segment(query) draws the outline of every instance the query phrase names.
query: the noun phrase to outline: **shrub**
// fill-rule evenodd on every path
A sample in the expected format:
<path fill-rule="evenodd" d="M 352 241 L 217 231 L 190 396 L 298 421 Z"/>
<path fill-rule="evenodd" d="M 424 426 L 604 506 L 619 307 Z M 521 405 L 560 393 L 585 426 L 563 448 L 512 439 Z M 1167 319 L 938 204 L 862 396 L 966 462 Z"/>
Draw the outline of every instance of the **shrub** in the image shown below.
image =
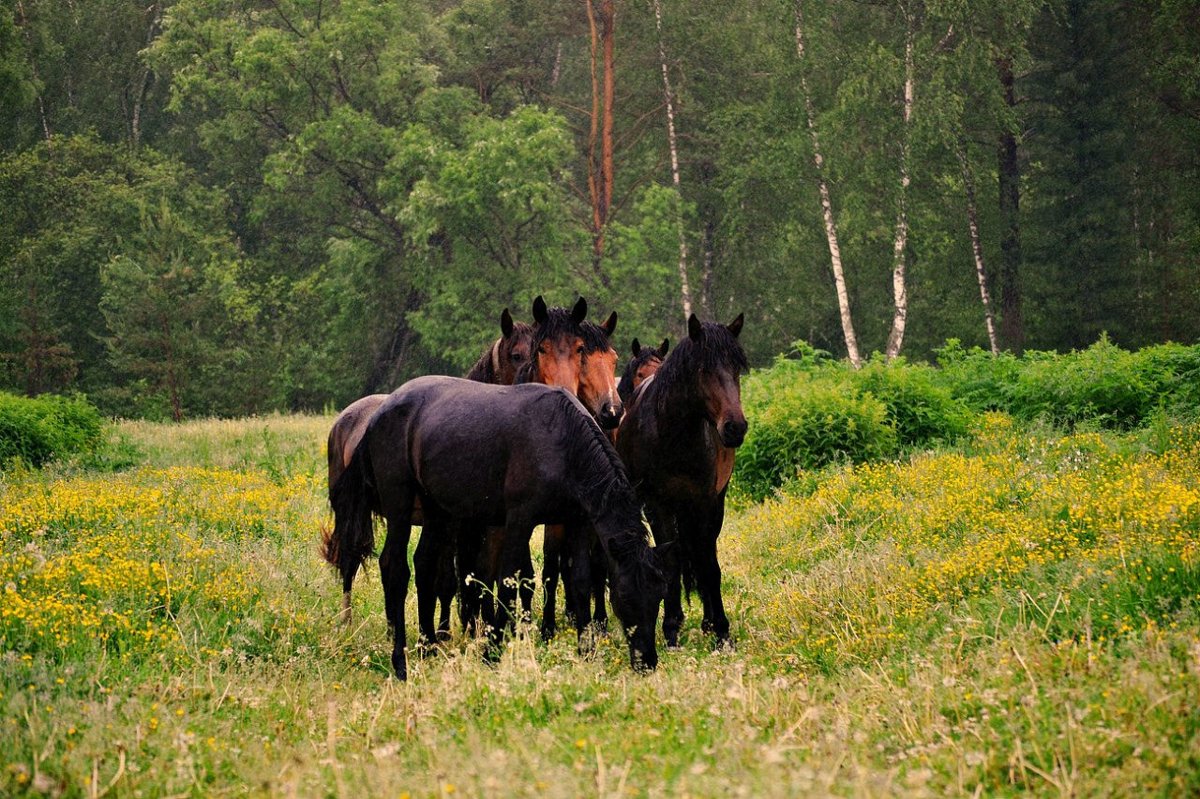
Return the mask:
<path fill-rule="evenodd" d="M 0 392 L 0 466 L 16 458 L 38 467 L 52 458 L 95 451 L 104 440 L 104 423 L 97 409 L 84 399 L 47 396 L 30 399 Z"/>
<path fill-rule="evenodd" d="M 896 431 L 888 419 L 886 405 L 871 394 L 861 394 L 838 382 L 795 374 L 786 389 L 782 387 L 777 373 L 770 376 L 777 390 L 771 392 L 769 404 L 749 403 L 750 426 L 746 441 L 738 451 L 736 466 L 736 489 L 758 500 L 795 477 L 800 470 L 818 468 L 840 460 L 859 462 L 893 456 L 897 450 Z"/>
<path fill-rule="evenodd" d="M 953 397 L 950 390 L 938 384 L 935 371 L 927 366 L 908 365 L 900 361 L 886 362 L 875 359 L 853 377 L 860 389 L 871 393 L 884 404 L 889 419 L 895 429 L 899 445 L 910 447 L 925 447 L 938 442 L 954 440 L 968 433 L 973 415 L 965 403 Z"/>

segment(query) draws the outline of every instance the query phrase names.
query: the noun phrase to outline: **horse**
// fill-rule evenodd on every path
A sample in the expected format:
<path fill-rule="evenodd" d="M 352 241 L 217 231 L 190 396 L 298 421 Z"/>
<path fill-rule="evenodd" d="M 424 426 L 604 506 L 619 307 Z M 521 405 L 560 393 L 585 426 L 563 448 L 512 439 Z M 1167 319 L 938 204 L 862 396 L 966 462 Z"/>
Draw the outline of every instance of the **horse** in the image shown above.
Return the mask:
<path fill-rule="evenodd" d="M 654 376 L 635 395 L 618 430 L 616 446 L 644 503 L 657 546 L 678 541 L 667 562 L 668 591 L 664 602 L 663 631 L 668 647 L 677 647 L 682 620 L 681 576 L 689 593 L 697 587 L 703 606 L 702 630 L 714 633 L 718 646 L 732 644 L 721 594 L 721 573 L 717 555 L 717 540 L 723 523 L 725 497 L 737 447 L 743 442 L 748 426 L 740 401 L 740 375 L 749 369 L 746 355 L 738 340 L 744 322 L 741 314 L 728 325 L 701 323 L 693 313 L 688 320 L 688 335 L 664 361 Z"/>
<path fill-rule="evenodd" d="M 518 371 L 530 357 L 532 326 L 514 320 L 506 307 L 500 317 L 501 336 L 487 348 L 465 377 L 479 382 L 512 384 Z M 371 417 L 389 395 L 380 393 L 365 396 L 345 408 L 336 418 L 331 428 L 327 441 L 328 487 L 330 492 L 349 461 L 363 434 Z M 439 632 L 449 633 L 449 602 L 442 587 L 447 583 L 445 558 L 438 558 L 434 568 L 439 586 L 438 598 L 443 601 L 441 618 L 438 627 Z M 349 625 L 352 619 L 351 602 L 351 590 L 354 573 L 343 576 L 343 595 L 341 617 L 343 624 Z M 455 582 L 452 560 L 449 564 L 449 584 L 452 592 Z M 419 506 L 414 513 L 414 524 L 422 524 Z"/>
<path fill-rule="evenodd" d="M 628 403 L 639 386 L 656 373 L 669 352 L 669 339 L 665 338 L 658 349 L 647 347 L 643 348 L 638 339 L 634 338 L 631 343 L 631 350 L 632 356 L 623 373 L 617 388 L 619 396 L 624 403 Z"/>
<path fill-rule="evenodd" d="M 605 575 L 601 560 L 594 554 L 595 536 L 591 531 L 559 524 L 549 524 L 544 527 L 543 546 L 543 574 L 544 600 L 541 633 L 544 640 L 550 640 L 556 633 L 557 593 L 559 577 L 563 576 L 567 615 L 573 619 L 581 636 L 589 620 L 604 628 L 607 622 L 607 613 L 604 604 Z M 614 432 L 624 412 L 624 406 L 616 386 L 615 373 L 618 355 L 611 343 L 611 337 L 615 330 L 617 317 L 614 311 L 602 326 L 585 321 L 580 326 L 582 346 L 582 367 L 578 395 L 603 429 Z M 595 612 L 591 611 L 591 600 L 595 598 Z"/>
<path fill-rule="evenodd" d="M 650 547 L 642 521 L 640 503 L 616 451 L 579 401 L 565 391 L 539 385 L 493 386 L 450 377 L 424 377 L 411 380 L 392 393 L 375 413 L 349 464 L 331 493 L 336 522 L 323 553 L 344 574 L 355 572 L 374 548 L 372 511 L 386 518 L 388 534 L 380 559 L 386 614 L 393 631 L 392 666 L 399 680 L 407 677 L 404 603 L 410 575 L 406 554 L 414 502 L 420 496 L 426 517 L 462 519 L 506 527 L 500 570 L 505 577 L 517 575 L 534 525 L 548 521 L 581 518 L 593 525 L 613 573 L 613 605 L 627 636 L 631 665 L 636 671 L 657 667 L 655 633 L 659 605 L 667 586 L 662 571 L 662 549 Z M 500 609 L 512 616 L 516 588 L 506 579 L 499 582 Z M 497 642 L 506 624 L 493 629 Z M 422 537 L 438 529 L 426 524 Z"/>
<path fill-rule="evenodd" d="M 611 376 L 607 384 L 596 376 L 601 373 L 593 369 L 585 379 L 583 364 L 585 353 L 596 335 L 589 333 L 585 342 L 584 326 L 606 332 L 605 337 L 615 329 L 617 315 L 613 312 L 603 326 L 586 323 L 587 301 L 581 296 L 572 308 L 549 307 L 540 295 L 533 300 L 532 315 L 534 320 L 529 347 L 530 355 L 513 376 L 516 383 L 534 383 L 563 388 L 595 408 L 597 417 L 615 395 L 615 382 Z M 460 573 L 455 583 L 460 597 L 460 618 L 465 630 L 472 631 L 482 609 L 488 609 L 492 603 L 484 603 L 482 586 L 491 587 L 503 541 L 503 529 L 485 532 L 462 530 L 460 525 L 456 556 Z M 527 551 L 522 570 L 523 586 L 533 580 L 532 562 Z M 522 590 L 522 607 L 528 615 L 532 602 L 531 591 Z M 418 583 L 418 606 L 422 604 L 422 585 Z M 439 557 L 425 552 L 423 560 Z M 417 563 L 418 581 L 422 571 L 422 563 Z M 436 545 L 446 546 L 445 540 L 439 537 Z M 491 613 L 486 613 L 484 622 L 490 622 Z M 615 372 L 615 352 L 613 366 L 610 372 Z"/>

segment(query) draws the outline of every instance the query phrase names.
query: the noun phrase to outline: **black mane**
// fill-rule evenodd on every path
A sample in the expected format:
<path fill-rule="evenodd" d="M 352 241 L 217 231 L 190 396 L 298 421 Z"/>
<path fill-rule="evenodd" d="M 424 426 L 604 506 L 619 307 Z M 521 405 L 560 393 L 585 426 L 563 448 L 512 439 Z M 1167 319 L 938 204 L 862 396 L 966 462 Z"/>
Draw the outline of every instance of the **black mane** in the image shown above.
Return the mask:
<path fill-rule="evenodd" d="M 706 322 L 702 324 L 703 334 L 699 341 L 686 337 L 670 352 L 655 375 L 653 383 L 662 402 L 670 386 L 691 381 L 698 372 L 728 371 L 733 374 L 742 374 L 749 370 L 748 359 L 739 341 L 724 324 Z"/>

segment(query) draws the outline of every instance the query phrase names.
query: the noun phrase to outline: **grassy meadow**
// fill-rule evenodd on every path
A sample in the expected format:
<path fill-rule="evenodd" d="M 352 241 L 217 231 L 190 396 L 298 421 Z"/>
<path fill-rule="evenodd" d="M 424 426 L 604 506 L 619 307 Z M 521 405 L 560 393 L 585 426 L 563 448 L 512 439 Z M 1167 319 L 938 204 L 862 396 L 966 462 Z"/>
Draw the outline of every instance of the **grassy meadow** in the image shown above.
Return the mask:
<path fill-rule="evenodd" d="M 330 417 L 286 416 L 182 424 L 120 423 L 121 468 L 63 463 L 0 472 L 0 796 L 655 796 L 1179 796 L 1200 794 L 1200 425 L 1166 422 L 1133 432 L 1057 431 L 987 413 L 959 443 L 868 465 L 837 464 L 799 475 L 782 494 L 730 509 L 719 547 L 736 651 L 712 652 L 693 604 L 680 650 L 664 651 L 656 673 L 635 675 L 616 631 L 587 659 L 577 656 L 572 633 L 545 645 L 529 634 L 516 638 L 497 665 L 484 664 L 480 644 L 457 635 L 442 653 L 411 660 L 408 684 L 391 679 L 379 578 L 373 563 L 356 584 L 354 629 L 335 625 L 341 586 L 316 553 L 320 529 L 331 522 L 324 497 L 324 440 Z M 415 634 L 415 594 L 409 591 L 410 640 Z"/>

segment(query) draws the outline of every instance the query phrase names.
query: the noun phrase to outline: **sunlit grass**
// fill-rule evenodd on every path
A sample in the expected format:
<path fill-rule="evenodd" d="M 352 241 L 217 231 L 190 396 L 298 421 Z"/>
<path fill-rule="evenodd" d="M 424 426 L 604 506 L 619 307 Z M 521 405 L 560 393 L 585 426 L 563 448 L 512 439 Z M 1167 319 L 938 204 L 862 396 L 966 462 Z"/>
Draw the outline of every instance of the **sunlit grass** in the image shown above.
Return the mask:
<path fill-rule="evenodd" d="M 593 657 L 579 657 L 569 633 L 543 645 L 532 633 L 514 639 L 498 666 L 484 663 L 480 644 L 457 635 L 440 655 L 410 658 L 410 682 L 393 681 L 377 571 L 372 563 L 355 584 L 356 625 L 348 632 L 334 624 L 341 588 L 317 553 L 318 530 L 326 523 L 323 446 L 329 418 L 273 418 L 180 425 L 123 424 L 121 431 L 146 464 L 114 475 L 61 470 L 13 472 L 0 481 L 0 743 L 0 794 L 163 796 L 168 795 L 661 796 L 930 795 L 1188 794 L 1200 790 L 1200 576 L 1200 429 L 1174 425 L 1154 440 L 1018 430 L 994 416 L 960 450 L 923 453 L 904 462 L 832 469 L 800 483 L 806 489 L 730 515 L 720 547 L 737 651 L 712 653 L 693 598 L 681 650 L 664 652 L 657 673 L 632 674 L 620 633 L 602 639 Z M 410 641 L 415 637 L 415 600 L 409 591 Z"/>

